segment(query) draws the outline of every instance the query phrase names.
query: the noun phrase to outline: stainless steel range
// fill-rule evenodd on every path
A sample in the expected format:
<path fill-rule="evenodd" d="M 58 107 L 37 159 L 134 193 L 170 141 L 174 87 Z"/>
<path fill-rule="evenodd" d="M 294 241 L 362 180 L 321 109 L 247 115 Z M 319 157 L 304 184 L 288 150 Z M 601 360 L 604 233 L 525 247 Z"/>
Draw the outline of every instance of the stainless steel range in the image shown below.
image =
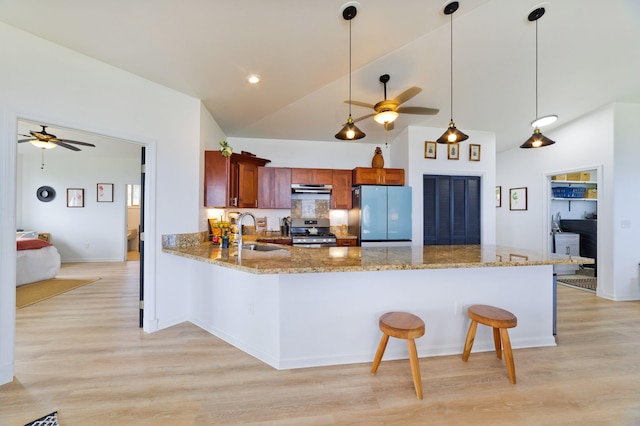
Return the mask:
<path fill-rule="evenodd" d="M 330 220 L 319 218 L 293 218 L 291 222 L 291 227 L 292 245 L 300 247 L 336 247 L 336 235 L 330 232 Z"/>

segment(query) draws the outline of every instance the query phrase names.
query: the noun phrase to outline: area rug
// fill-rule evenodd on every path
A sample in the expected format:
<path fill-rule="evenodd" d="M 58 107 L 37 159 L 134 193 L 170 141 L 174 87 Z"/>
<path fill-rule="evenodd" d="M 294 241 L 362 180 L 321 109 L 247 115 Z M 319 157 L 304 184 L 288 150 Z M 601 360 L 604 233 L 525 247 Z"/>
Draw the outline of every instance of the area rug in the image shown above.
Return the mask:
<path fill-rule="evenodd" d="M 558 276 L 557 281 L 562 284 L 590 291 L 595 292 L 597 287 L 597 278 L 593 277 L 588 277 L 578 275 L 574 276 Z"/>
<path fill-rule="evenodd" d="M 26 424 L 23 426 L 57 426 L 59 425 L 57 417 L 57 411 L 56 411 Z"/>
<path fill-rule="evenodd" d="M 16 307 L 21 308 L 50 298 L 98 280 L 101 278 L 74 279 L 54 278 L 53 279 L 41 281 L 34 283 L 23 285 L 16 288 Z"/>

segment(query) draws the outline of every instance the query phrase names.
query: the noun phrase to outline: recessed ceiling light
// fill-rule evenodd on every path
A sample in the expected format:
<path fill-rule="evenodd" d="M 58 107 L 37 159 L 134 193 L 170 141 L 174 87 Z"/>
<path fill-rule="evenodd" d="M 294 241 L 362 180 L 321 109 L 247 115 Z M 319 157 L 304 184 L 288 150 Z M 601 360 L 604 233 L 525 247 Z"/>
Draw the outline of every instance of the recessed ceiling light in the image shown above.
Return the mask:
<path fill-rule="evenodd" d="M 256 84 L 260 81 L 260 77 L 257 75 L 251 75 L 247 77 L 247 81 L 252 84 Z"/>

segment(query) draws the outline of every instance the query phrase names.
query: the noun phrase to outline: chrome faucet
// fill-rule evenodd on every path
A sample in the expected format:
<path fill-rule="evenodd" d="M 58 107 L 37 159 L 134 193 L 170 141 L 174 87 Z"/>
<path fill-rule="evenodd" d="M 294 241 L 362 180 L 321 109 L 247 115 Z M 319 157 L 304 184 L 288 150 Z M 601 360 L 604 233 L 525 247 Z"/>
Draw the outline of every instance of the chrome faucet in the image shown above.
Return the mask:
<path fill-rule="evenodd" d="M 240 214 L 237 219 L 238 236 L 237 246 L 238 254 L 242 251 L 243 238 L 242 225 L 243 219 L 247 216 L 253 217 L 252 218 L 254 222 L 254 226 L 258 225 L 257 224 L 255 216 L 251 213 L 250 212 L 247 212 Z"/>

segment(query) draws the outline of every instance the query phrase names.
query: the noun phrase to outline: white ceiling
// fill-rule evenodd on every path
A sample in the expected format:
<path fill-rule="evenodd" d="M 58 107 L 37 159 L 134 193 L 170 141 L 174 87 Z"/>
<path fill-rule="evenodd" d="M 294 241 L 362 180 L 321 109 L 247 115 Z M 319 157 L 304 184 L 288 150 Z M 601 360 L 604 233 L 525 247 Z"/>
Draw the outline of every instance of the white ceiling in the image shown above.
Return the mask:
<path fill-rule="evenodd" d="M 98 1 L 56 0 L 0 0 L 0 21 L 202 100 L 227 136 L 329 141 L 348 117 L 349 73 L 349 23 L 340 15 L 346 0 L 174 0 Z M 640 3 L 636 0 L 558 0 L 543 2 L 536 0 L 461 0 L 459 9 L 453 16 L 454 106 L 453 117 L 459 129 L 496 132 L 498 152 L 519 145 L 531 135 L 530 121 L 535 117 L 535 24 L 527 21 L 527 14 L 537 6 L 546 6 L 546 13 L 538 23 L 539 62 L 538 83 L 538 115 L 553 113 L 560 116 L 553 129 L 612 101 L 640 102 Z M 450 117 L 450 18 L 442 13 L 447 0 L 360 0 L 352 28 L 352 99 L 374 104 L 384 98 L 379 76 L 386 73 L 392 77 L 387 86 L 389 99 L 412 86 L 422 87 L 422 92 L 404 105 L 440 108 L 436 116 L 401 115 L 389 136 L 390 141 L 409 124 L 446 128 Z M 385 140 L 384 129 L 370 118 L 357 124 L 368 135 L 360 142 L 377 144 Z M 251 87 L 244 79 L 251 73 L 260 74 L 262 83 Z M 371 111 L 356 105 L 352 109 L 354 119 Z"/>

